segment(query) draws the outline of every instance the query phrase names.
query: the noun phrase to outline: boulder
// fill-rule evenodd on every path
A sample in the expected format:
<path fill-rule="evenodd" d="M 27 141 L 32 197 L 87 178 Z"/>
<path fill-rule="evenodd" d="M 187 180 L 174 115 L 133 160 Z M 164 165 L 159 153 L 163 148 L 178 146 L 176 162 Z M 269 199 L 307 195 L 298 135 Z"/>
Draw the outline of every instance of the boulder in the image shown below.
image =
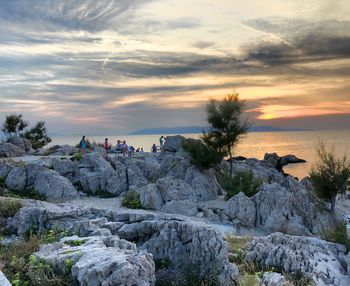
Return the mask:
<path fill-rule="evenodd" d="M 115 162 L 114 167 L 106 160 L 102 157 L 98 155 L 89 155 L 84 156 L 77 166 L 76 170 L 76 174 L 74 178 L 74 184 L 83 191 L 89 194 L 118 196 L 128 190 L 128 185 L 127 170 L 123 164 L 119 162 Z"/>
<path fill-rule="evenodd" d="M 11 286 L 11 284 L 3 273 L 0 271 L 0 285 L 3 286 Z"/>
<path fill-rule="evenodd" d="M 21 157 L 19 156 L 21 156 L 26 152 L 21 148 L 10 143 L 0 143 L 0 158 Z"/>
<path fill-rule="evenodd" d="M 138 285 L 143 286 L 155 284 L 155 267 L 152 255 L 144 251 L 138 252 L 135 245 L 129 242 L 120 239 L 116 236 L 102 237 L 104 236 L 96 236 L 84 238 L 74 236 L 64 238 L 58 243 L 41 246 L 39 251 L 33 254 L 37 259 L 45 261 L 53 266 L 54 269 L 61 269 L 64 273 L 67 269 L 65 261 L 69 260 L 73 263 L 70 274 L 78 281 L 79 285 L 93 286 L 102 285 Z M 75 242 L 80 241 L 82 245 L 76 246 L 71 246 L 71 241 Z"/>
<path fill-rule="evenodd" d="M 286 278 L 280 274 L 275 272 L 265 272 L 263 275 L 262 280 L 260 284 L 260 286 L 293 286 L 293 284 L 286 280 Z"/>
<path fill-rule="evenodd" d="M 75 147 L 68 145 L 55 145 L 51 147 L 46 151 L 51 155 L 60 156 L 70 156 L 75 154 L 79 152 L 79 149 Z"/>
<path fill-rule="evenodd" d="M 159 172 L 159 177 L 171 177 L 175 179 L 179 179 L 184 180 L 185 178 L 187 169 L 191 166 L 190 161 L 184 158 L 185 157 L 170 155 L 166 155 L 162 160 L 160 165 Z"/>
<path fill-rule="evenodd" d="M 177 179 L 173 179 L 169 177 L 164 177 L 166 178 L 160 178 L 157 182 L 157 186 L 160 193 L 163 201 L 166 202 L 176 200 L 189 200 L 196 203 L 197 199 L 195 193 L 191 186 L 182 180 Z"/>
<path fill-rule="evenodd" d="M 284 235 L 280 233 L 275 233 L 265 237 L 255 238 L 246 244 L 246 254 L 245 259 L 249 262 L 254 262 L 263 266 L 270 267 L 277 267 L 281 268 L 286 272 L 299 271 L 309 278 L 313 280 L 315 284 L 320 286 L 329 285 L 345 286 L 350 284 L 350 277 L 347 273 L 347 267 L 350 256 L 346 251 L 345 246 L 324 241 L 315 237 L 308 237 Z"/>
<path fill-rule="evenodd" d="M 11 164 L 5 162 L 1 162 L 0 160 L 0 180 L 4 180 L 10 172 L 13 167 Z"/>
<path fill-rule="evenodd" d="M 141 206 L 146 209 L 159 210 L 161 210 L 164 205 L 164 201 L 163 200 L 160 192 L 158 189 L 156 184 L 148 184 L 148 185 L 140 189 L 139 194 L 140 192 L 140 196 Z"/>
<path fill-rule="evenodd" d="M 183 200 L 181 201 L 170 201 L 166 202 L 164 206 L 162 211 L 166 213 L 176 214 L 180 214 L 188 216 L 193 216 L 197 215 L 198 211 L 197 204 L 192 202 L 188 200 Z"/>
<path fill-rule="evenodd" d="M 74 178 L 76 170 L 75 171 L 76 165 L 76 163 L 69 159 L 65 159 L 53 158 L 51 160 L 51 165 L 53 169 L 54 170 L 59 174 L 71 180 Z"/>
<path fill-rule="evenodd" d="M 167 136 L 164 144 L 162 150 L 162 152 L 174 152 L 174 153 L 181 149 L 183 144 L 186 138 L 180 135 L 175 135 L 177 136 Z"/>
<path fill-rule="evenodd" d="M 34 152 L 34 149 L 33 151 L 31 141 L 25 138 L 19 137 L 13 137 L 12 139 L 11 137 L 10 143 L 20 148 L 25 152 Z"/>
<path fill-rule="evenodd" d="M 254 227 L 255 223 L 256 215 L 256 210 L 255 205 L 252 200 L 247 197 L 244 193 L 241 192 L 228 200 L 224 213 L 232 220 L 237 224 L 241 224 L 243 226 L 250 227 L 250 228 Z"/>
<path fill-rule="evenodd" d="M 22 166 L 18 167 L 14 167 L 8 174 L 5 181 L 5 186 L 10 190 L 17 191 L 21 191 L 25 190 L 26 186 L 27 180 L 26 168 Z"/>
<path fill-rule="evenodd" d="M 42 172 L 38 175 L 35 181 L 34 189 L 40 194 L 44 196 L 47 201 L 52 202 L 60 203 L 68 201 L 79 198 L 79 194 L 70 181 L 66 178 L 61 176 L 56 172 L 51 170 L 46 170 L 48 171 Z"/>
<path fill-rule="evenodd" d="M 284 165 L 300 163 L 305 163 L 306 161 L 306 160 L 299 158 L 294 155 L 289 154 L 281 157 L 281 162 L 284 167 Z"/>

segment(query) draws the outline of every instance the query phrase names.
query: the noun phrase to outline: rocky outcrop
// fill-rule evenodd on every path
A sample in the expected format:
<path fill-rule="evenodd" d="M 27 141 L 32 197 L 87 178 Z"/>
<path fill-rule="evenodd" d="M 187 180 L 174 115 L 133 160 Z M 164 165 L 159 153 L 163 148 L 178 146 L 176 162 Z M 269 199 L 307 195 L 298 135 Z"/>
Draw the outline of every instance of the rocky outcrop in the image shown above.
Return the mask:
<path fill-rule="evenodd" d="M 72 199 L 78 198 L 78 193 L 68 179 L 61 176 L 56 172 L 48 169 L 44 166 L 37 164 L 26 164 L 28 165 L 14 167 L 11 169 L 6 177 L 5 183 L 5 187 L 12 191 L 18 192 L 24 195 L 28 192 L 32 193 L 33 191 L 42 195 L 47 200 L 51 202 L 65 202 Z"/>
<path fill-rule="evenodd" d="M 246 227 L 250 228 L 254 227 L 255 223 L 256 215 L 256 211 L 254 202 L 248 198 L 244 193 L 240 193 L 233 197 L 227 202 L 225 211 L 224 212 L 235 225 L 242 225 Z"/>
<path fill-rule="evenodd" d="M 3 286 L 11 286 L 11 284 L 3 273 L 0 271 L 0 285 Z"/>
<path fill-rule="evenodd" d="M 198 209 L 197 204 L 192 202 L 188 200 L 181 200 L 177 201 L 170 201 L 165 204 L 162 210 L 162 211 L 166 213 L 179 214 L 190 216 L 194 216 L 198 213 Z"/>
<path fill-rule="evenodd" d="M 96 236 L 84 238 L 75 236 L 63 238 L 60 242 L 42 246 L 38 252 L 34 253 L 34 257 L 52 265 L 54 269 L 59 269 L 63 272 L 67 271 L 66 260 L 72 261 L 71 274 L 79 283 L 79 285 L 93 286 L 98 285 L 138 285 L 143 286 L 155 284 L 155 267 L 152 255 L 143 251 L 137 251 L 136 245 L 121 239 L 117 236 Z M 76 244 L 82 244 L 77 246 L 72 245 L 72 241 Z"/>
<path fill-rule="evenodd" d="M 168 136 L 167 135 L 166 140 L 162 149 L 162 152 L 174 152 L 174 153 L 180 150 L 186 138 L 180 135 L 175 135 L 177 136 Z"/>
<path fill-rule="evenodd" d="M 265 272 L 263 275 L 260 285 L 261 286 L 293 286 L 293 284 L 291 282 L 287 281 L 285 277 L 278 273 L 274 272 Z"/>
<path fill-rule="evenodd" d="M 121 163 L 115 161 L 114 167 L 106 160 L 102 157 L 98 155 L 89 155 L 84 155 L 81 161 L 77 164 L 76 169 L 75 175 L 73 179 L 73 184 L 79 189 L 89 194 L 102 195 L 118 196 L 128 190 L 128 183 L 127 172 L 125 166 Z"/>
<path fill-rule="evenodd" d="M 75 147 L 68 145 L 54 145 L 47 150 L 47 154 L 51 155 L 60 156 L 70 156 L 75 154 L 79 152 L 79 149 Z"/>
<path fill-rule="evenodd" d="M 330 285 L 345 286 L 350 284 L 350 277 L 347 269 L 350 261 L 350 254 L 346 253 L 345 246 L 327 242 L 315 237 L 299 237 L 275 233 L 266 237 L 256 238 L 247 243 L 245 259 L 249 262 L 255 262 L 263 266 L 272 267 L 277 267 L 281 268 L 286 272 L 300 271 L 307 277 L 313 280 L 318 286 Z"/>
<path fill-rule="evenodd" d="M 34 152 L 33 148 L 32 150 L 32 146 L 31 141 L 25 138 L 19 137 L 13 137 L 12 139 L 11 137 L 10 143 L 20 148 L 25 152 L 27 153 L 30 152 Z"/>
<path fill-rule="evenodd" d="M 182 217 L 151 213 L 144 211 L 119 209 L 114 211 L 110 210 L 92 209 L 82 208 L 71 204 L 55 205 L 44 202 L 32 201 L 26 201 L 23 208 L 12 218 L 7 221 L 7 226 L 22 235 L 32 228 L 42 231 L 52 228 L 76 233 L 80 236 L 90 236 L 96 233 L 106 235 L 117 235 L 122 239 L 135 242 L 139 250 L 143 250 L 153 254 L 154 259 L 169 259 L 173 264 L 188 263 L 198 266 L 202 274 L 208 271 L 215 271 L 219 272 L 220 285 L 236 285 L 238 277 L 238 270 L 236 266 L 229 263 L 227 245 L 220 233 L 206 224 L 191 221 Z"/>
<path fill-rule="evenodd" d="M 52 202 L 60 203 L 68 201 L 79 198 L 79 195 L 77 191 L 68 179 L 59 175 L 58 173 L 51 170 L 46 170 L 48 171 L 40 172 L 35 181 L 34 187 L 35 191 L 44 196 L 47 201 Z"/>
<path fill-rule="evenodd" d="M 21 156 L 26 152 L 21 148 L 10 143 L 0 143 L 0 158 L 21 157 L 19 156 Z"/>
<path fill-rule="evenodd" d="M 275 168 L 280 170 L 284 166 L 289 165 L 287 164 L 305 163 L 306 161 L 297 157 L 294 155 L 289 154 L 281 157 L 276 154 L 278 153 L 266 153 L 262 162 L 270 167 Z"/>

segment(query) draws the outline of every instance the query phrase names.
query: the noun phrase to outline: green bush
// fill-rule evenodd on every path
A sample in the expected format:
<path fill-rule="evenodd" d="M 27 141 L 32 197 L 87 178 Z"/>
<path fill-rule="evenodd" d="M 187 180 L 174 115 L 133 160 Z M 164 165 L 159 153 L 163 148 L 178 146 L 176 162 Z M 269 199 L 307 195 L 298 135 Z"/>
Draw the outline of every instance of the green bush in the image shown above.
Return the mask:
<path fill-rule="evenodd" d="M 223 157 L 223 153 L 221 153 L 209 147 L 199 140 L 190 139 L 186 139 L 183 144 L 183 149 L 187 152 L 188 152 L 191 158 L 191 163 L 201 169 L 208 169 L 216 166 L 222 161 Z"/>
<path fill-rule="evenodd" d="M 224 173 L 220 179 L 220 185 L 225 189 L 227 193 L 226 197 L 228 199 L 236 195 L 240 192 L 243 192 L 246 196 L 250 197 L 254 196 L 258 192 L 259 192 L 262 181 L 258 179 L 254 178 L 254 174 L 250 171 L 251 172 L 240 172 L 234 175 L 233 177 L 228 174 L 230 173 Z"/>
<path fill-rule="evenodd" d="M 125 195 L 122 201 L 122 206 L 129 208 L 136 209 L 142 208 L 141 204 L 140 195 L 138 192 L 134 191 L 128 191 Z"/>
<path fill-rule="evenodd" d="M 342 221 L 336 221 L 334 225 L 328 228 L 324 227 L 322 227 L 321 232 L 321 236 L 324 240 L 328 241 L 345 245 L 347 251 L 350 251 L 350 238 L 347 231 L 347 225 L 346 221 L 340 220 Z"/>
<path fill-rule="evenodd" d="M 21 207 L 21 203 L 20 200 L 10 199 L 3 199 L 1 200 L 0 201 L 0 217 L 1 217 L 5 218 L 12 217 L 18 212 Z"/>

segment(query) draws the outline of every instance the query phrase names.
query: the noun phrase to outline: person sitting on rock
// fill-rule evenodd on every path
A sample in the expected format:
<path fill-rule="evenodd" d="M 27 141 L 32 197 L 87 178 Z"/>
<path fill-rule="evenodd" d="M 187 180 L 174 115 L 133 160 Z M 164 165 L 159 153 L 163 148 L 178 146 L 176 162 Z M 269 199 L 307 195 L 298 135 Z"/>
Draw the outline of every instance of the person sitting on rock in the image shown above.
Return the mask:
<path fill-rule="evenodd" d="M 153 144 L 151 148 L 151 152 L 153 153 L 157 153 L 157 148 L 156 144 Z"/>
<path fill-rule="evenodd" d="M 108 153 L 108 152 L 111 148 L 111 146 L 108 141 L 108 138 L 105 138 L 104 147 L 106 153 Z"/>

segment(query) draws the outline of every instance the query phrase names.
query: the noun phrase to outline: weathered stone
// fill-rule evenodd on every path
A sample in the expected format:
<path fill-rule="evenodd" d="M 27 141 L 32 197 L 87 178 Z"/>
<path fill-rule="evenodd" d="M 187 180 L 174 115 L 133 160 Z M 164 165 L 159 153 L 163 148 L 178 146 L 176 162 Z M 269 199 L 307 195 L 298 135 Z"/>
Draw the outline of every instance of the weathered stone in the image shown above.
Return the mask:
<path fill-rule="evenodd" d="M 0 271 L 0 285 L 3 286 L 11 286 L 11 284 L 3 273 Z"/>
<path fill-rule="evenodd" d="M 70 156 L 75 154 L 79 152 L 79 149 L 75 147 L 68 145 L 57 145 L 53 146 L 48 149 L 48 153 L 51 155 L 60 156 Z"/>
<path fill-rule="evenodd" d="M 146 209 L 159 210 L 164 206 L 164 202 L 161 195 L 160 191 L 158 189 L 156 184 L 150 184 L 140 189 L 139 194 L 140 192 L 140 196 L 141 206 Z"/>
<path fill-rule="evenodd" d="M 21 157 L 19 156 L 22 156 L 25 152 L 25 151 L 19 147 L 14 145 L 10 143 L 0 143 L 0 158 Z"/>
<path fill-rule="evenodd" d="M 265 237 L 255 238 L 247 244 L 245 257 L 248 262 L 254 262 L 266 267 L 281 267 L 285 272 L 300 271 L 307 277 L 312 279 L 319 286 L 329 285 L 345 286 L 350 285 L 350 276 L 347 275 L 347 270 L 341 258 L 345 255 L 349 256 L 346 252 L 345 246 L 327 242 L 315 237 L 299 237 L 275 233 Z"/>
<path fill-rule="evenodd" d="M 105 237 L 97 236 L 82 238 L 75 236 L 64 238 L 58 243 L 51 244 L 42 246 L 38 252 L 34 253 L 34 256 L 51 264 L 55 269 L 61 269 L 64 273 L 66 269 L 65 261 L 72 261 L 73 265 L 71 269 L 71 274 L 79 283 L 79 285 L 91 286 L 106 285 L 138 285 L 143 286 L 155 284 L 155 267 L 152 255 L 145 252 L 138 252 L 133 244 L 114 236 Z M 81 241 L 82 245 L 78 246 L 70 246 L 70 241 Z"/>
<path fill-rule="evenodd" d="M 280 274 L 275 272 L 265 272 L 263 275 L 262 282 L 261 280 L 260 286 L 293 286 L 293 284 L 286 280 L 286 278 Z"/>
<path fill-rule="evenodd" d="M 240 193 L 233 197 L 228 201 L 224 212 L 229 218 L 235 222 L 251 228 L 252 227 L 254 227 L 256 216 L 256 210 L 255 205 L 244 193 L 240 192 Z"/>
<path fill-rule="evenodd" d="M 175 200 L 166 202 L 164 206 L 162 211 L 168 213 L 176 214 L 180 214 L 189 216 L 193 216 L 197 215 L 198 211 L 197 204 L 192 202 L 188 200 L 174 201 Z"/>
<path fill-rule="evenodd" d="M 47 201 L 60 203 L 75 199 L 79 197 L 77 190 L 73 186 L 71 182 L 68 179 L 61 176 L 55 171 L 48 170 L 41 173 L 37 176 L 34 187 L 36 191 L 40 194 L 44 196 Z"/>
<path fill-rule="evenodd" d="M 20 148 L 25 152 L 33 152 L 31 141 L 25 138 L 19 137 L 13 137 L 12 139 L 11 137 L 10 143 Z"/>
<path fill-rule="evenodd" d="M 184 140 L 185 142 L 185 137 L 184 137 L 180 135 L 175 135 L 177 136 L 168 136 L 167 135 L 166 140 L 163 146 L 162 151 L 163 152 L 167 151 L 168 152 L 177 152 L 180 148 L 181 150 Z"/>
<path fill-rule="evenodd" d="M 75 171 L 76 163 L 69 159 L 66 159 L 52 158 L 51 161 L 52 168 L 58 173 L 62 176 L 66 177 L 71 180 L 72 180 L 75 175 Z"/>
<path fill-rule="evenodd" d="M 157 182 L 157 186 L 163 200 L 165 202 L 176 200 L 189 200 L 195 202 L 197 201 L 196 195 L 194 191 L 190 185 L 186 183 L 182 180 L 177 179 L 173 179 L 169 177 L 164 177 L 166 178 L 160 178 Z"/>

